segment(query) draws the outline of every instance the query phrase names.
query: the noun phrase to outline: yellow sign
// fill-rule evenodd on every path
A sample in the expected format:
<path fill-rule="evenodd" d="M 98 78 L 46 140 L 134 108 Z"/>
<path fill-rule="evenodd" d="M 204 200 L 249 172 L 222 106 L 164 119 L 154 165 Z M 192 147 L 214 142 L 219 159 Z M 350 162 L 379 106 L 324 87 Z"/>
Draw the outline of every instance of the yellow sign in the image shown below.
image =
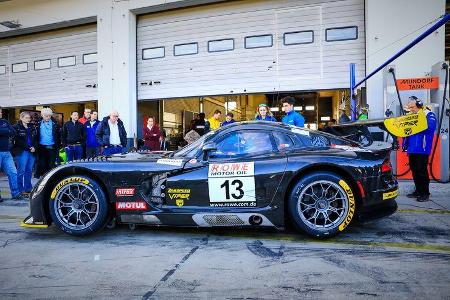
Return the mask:
<path fill-rule="evenodd" d="M 384 124 L 387 130 L 393 135 L 399 137 L 407 137 L 425 130 L 427 129 L 427 121 L 425 113 L 424 114 L 422 110 L 417 113 L 414 113 L 403 116 L 393 118 L 385 119 Z"/>
<path fill-rule="evenodd" d="M 180 199 L 177 199 L 176 201 L 176 205 L 180 207 L 184 205 L 184 200 Z"/>
<path fill-rule="evenodd" d="M 385 200 L 393 198 L 398 196 L 398 188 L 397 190 L 385 193 L 383 193 L 383 200 Z"/>
<path fill-rule="evenodd" d="M 340 179 L 339 184 L 342 187 L 346 193 L 348 197 L 349 203 L 349 209 L 346 217 L 344 221 L 339 227 L 339 231 L 342 231 L 348 226 L 352 219 L 355 211 L 355 200 L 354 195 L 351 189 L 345 181 L 341 180 Z"/>

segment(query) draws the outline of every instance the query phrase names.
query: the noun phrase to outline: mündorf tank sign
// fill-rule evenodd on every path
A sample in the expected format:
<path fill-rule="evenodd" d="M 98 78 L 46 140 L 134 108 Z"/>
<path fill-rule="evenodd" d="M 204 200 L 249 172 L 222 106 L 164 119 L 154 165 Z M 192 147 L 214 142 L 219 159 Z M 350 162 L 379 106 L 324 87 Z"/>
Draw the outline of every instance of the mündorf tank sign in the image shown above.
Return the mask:
<path fill-rule="evenodd" d="M 439 77 L 424 77 L 422 78 L 415 78 L 399 79 L 398 78 L 397 83 L 399 90 L 408 90 L 429 89 L 438 89 L 439 85 Z"/>

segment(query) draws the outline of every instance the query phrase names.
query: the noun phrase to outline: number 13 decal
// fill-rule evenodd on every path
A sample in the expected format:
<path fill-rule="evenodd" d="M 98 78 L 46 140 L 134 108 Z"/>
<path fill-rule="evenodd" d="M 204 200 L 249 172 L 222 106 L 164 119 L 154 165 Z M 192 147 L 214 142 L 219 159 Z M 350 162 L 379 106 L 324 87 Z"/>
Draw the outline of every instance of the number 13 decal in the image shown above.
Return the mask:
<path fill-rule="evenodd" d="M 231 182 L 231 186 L 235 188 L 234 189 L 233 193 L 231 193 L 231 197 L 234 199 L 238 200 L 243 198 L 244 194 L 244 190 L 242 189 L 243 185 L 243 182 L 240 180 L 236 179 Z M 230 180 L 225 180 L 225 182 L 219 187 L 224 188 L 225 188 L 226 198 L 227 200 L 231 199 L 230 196 Z M 238 194 L 234 193 L 237 192 L 238 192 Z"/>

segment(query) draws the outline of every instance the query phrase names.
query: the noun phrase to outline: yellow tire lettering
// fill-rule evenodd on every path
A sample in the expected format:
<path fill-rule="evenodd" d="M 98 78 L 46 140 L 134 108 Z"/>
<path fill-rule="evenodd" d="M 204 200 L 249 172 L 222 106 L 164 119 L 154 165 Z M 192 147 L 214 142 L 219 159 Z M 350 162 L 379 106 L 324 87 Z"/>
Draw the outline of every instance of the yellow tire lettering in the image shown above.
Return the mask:
<path fill-rule="evenodd" d="M 342 231 L 348 226 L 352 219 L 354 215 L 355 209 L 355 198 L 353 193 L 351 189 L 347 183 L 343 180 L 339 180 L 339 184 L 344 190 L 348 197 L 349 203 L 349 207 L 347 215 L 343 222 L 338 226 L 339 231 Z"/>
<path fill-rule="evenodd" d="M 56 187 L 53 190 L 50 197 L 52 200 L 55 199 L 56 196 L 59 190 L 68 184 L 75 182 L 79 182 L 85 184 L 89 184 L 89 180 L 85 179 L 87 178 L 77 177 L 70 177 L 68 178 L 67 178 L 58 183 Z"/>

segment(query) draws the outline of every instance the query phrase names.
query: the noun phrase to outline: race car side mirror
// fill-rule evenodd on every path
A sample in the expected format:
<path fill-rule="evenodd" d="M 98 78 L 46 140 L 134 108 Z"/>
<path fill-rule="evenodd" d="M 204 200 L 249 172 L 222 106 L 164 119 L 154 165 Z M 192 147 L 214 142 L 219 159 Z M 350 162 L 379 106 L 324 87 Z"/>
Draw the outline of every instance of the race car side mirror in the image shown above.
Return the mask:
<path fill-rule="evenodd" d="M 213 151 L 217 150 L 217 145 L 213 142 L 208 142 L 210 143 L 206 143 L 202 148 L 202 151 L 206 153 L 206 152 Z"/>
<path fill-rule="evenodd" d="M 203 145 L 202 149 L 203 153 L 203 161 L 206 161 L 208 156 L 208 154 L 209 152 L 217 150 L 217 146 L 214 142 L 210 142 Z"/>

